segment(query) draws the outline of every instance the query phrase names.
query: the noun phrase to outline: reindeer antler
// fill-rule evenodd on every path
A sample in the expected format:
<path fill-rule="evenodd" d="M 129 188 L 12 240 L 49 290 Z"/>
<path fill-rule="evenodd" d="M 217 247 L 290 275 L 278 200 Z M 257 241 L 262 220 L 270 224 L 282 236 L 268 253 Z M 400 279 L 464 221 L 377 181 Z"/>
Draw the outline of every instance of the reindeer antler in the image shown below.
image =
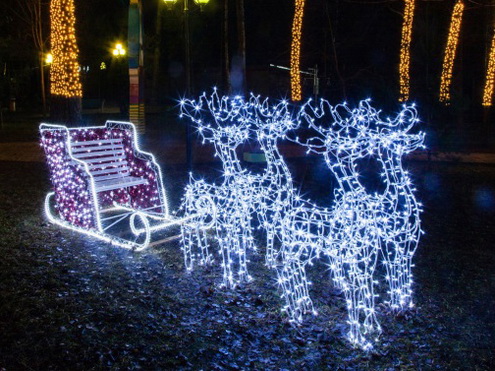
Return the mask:
<path fill-rule="evenodd" d="M 237 147 L 236 146 L 248 139 L 248 133 L 249 125 L 246 112 L 248 105 L 241 96 L 236 96 L 232 98 L 226 96 L 219 96 L 217 90 L 215 89 L 209 98 L 204 92 L 200 97 L 198 101 L 194 100 L 184 99 L 180 100 L 180 117 L 185 116 L 192 120 L 203 139 L 212 142 L 219 142 L 225 139 L 229 142 L 229 146 Z"/>
<path fill-rule="evenodd" d="M 262 99 L 258 96 L 251 94 L 249 102 L 249 109 L 246 118 L 257 132 L 263 132 L 264 135 L 274 138 L 272 139 L 284 137 L 287 132 L 296 128 L 298 124 L 292 118 L 292 113 L 286 100 L 282 100 L 275 104 L 270 104 L 269 98 Z"/>
<path fill-rule="evenodd" d="M 310 129 L 317 133 L 317 136 L 310 138 L 303 142 L 296 138 L 296 142 L 308 148 L 308 152 L 321 153 L 333 153 L 343 159 L 349 159 L 364 156 L 372 152 L 374 147 L 370 142 L 369 129 L 378 116 L 378 112 L 370 105 L 368 100 L 361 101 L 356 108 L 352 109 L 345 103 L 333 106 L 326 100 L 322 99 L 318 104 L 314 105 L 311 100 L 303 105 L 299 113 L 298 118 L 306 121 Z"/>
<path fill-rule="evenodd" d="M 377 121 L 373 135 L 380 144 L 382 146 L 388 147 L 398 154 L 406 154 L 418 148 L 424 147 L 423 142 L 424 144 L 425 133 L 421 132 L 417 133 L 410 133 L 411 129 L 419 122 L 417 111 L 414 105 L 404 105 L 401 111 L 393 118 L 387 118 L 387 120 L 377 120 Z"/>

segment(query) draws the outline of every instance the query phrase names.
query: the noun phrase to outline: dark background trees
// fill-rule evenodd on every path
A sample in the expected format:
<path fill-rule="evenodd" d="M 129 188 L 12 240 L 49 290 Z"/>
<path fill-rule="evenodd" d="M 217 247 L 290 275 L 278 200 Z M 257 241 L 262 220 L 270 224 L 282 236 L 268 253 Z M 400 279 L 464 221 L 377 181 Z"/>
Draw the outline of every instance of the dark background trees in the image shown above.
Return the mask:
<path fill-rule="evenodd" d="M 307 0 L 303 26 L 301 68 L 305 70 L 318 66 L 320 74 L 320 94 L 334 102 L 346 100 L 351 102 L 370 97 L 386 109 L 396 109 L 398 94 L 398 70 L 403 1 L 327 0 Z M 469 138 L 490 138 L 494 109 L 485 109 L 480 105 L 490 43 L 494 30 L 494 1 L 488 0 L 466 3 L 452 87 L 452 104 L 447 107 L 437 103 L 443 55 L 453 5 L 453 1 L 418 1 L 416 5 L 411 50 L 411 100 L 418 103 L 422 118 L 436 131 L 429 138 L 439 137 L 444 144 L 461 149 Z M 112 58 L 110 50 L 117 39 L 126 42 L 128 0 L 76 1 L 77 30 L 85 100 L 99 98 L 111 104 L 127 93 L 126 62 Z M 247 90 L 275 97 L 290 96 L 288 71 L 272 68 L 270 64 L 289 66 L 291 28 L 294 6 L 292 1 L 251 0 L 245 2 Z M 143 10 L 146 87 L 147 102 L 160 106 L 170 105 L 185 92 L 185 74 L 182 6 L 178 4 L 169 11 L 157 0 L 143 0 Z M 189 15 L 191 35 L 192 86 L 196 93 L 214 86 L 226 87 L 226 71 L 230 71 L 239 48 L 235 0 L 211 0 L 201 13 L 198 6 L 192 6 Z M 27 36 L 27 26 L 19 23 L 13 8 L 18 0 L 4 0 L 1 5 L 7 16 L 0 20 L 0 57 L 3 85 L 2 102 L 5 107 L 12 91 L 16 91 L 19 106 L 35 107 L 41 103 L 39 80 L 36 76 L 37 52 Z M 303 78 L 303 95 L 312 96 L 312 82 L 310 78 Z M 227 38 L 224 34 L 224 5 L 229 5 Z M 225 41 L 229 49 L 228 59 L 225 54 Z M 107 70 L 99 70 L 102 62 L 107 66 Z M 20 43 L 27 47 L 17 48 Z"/>

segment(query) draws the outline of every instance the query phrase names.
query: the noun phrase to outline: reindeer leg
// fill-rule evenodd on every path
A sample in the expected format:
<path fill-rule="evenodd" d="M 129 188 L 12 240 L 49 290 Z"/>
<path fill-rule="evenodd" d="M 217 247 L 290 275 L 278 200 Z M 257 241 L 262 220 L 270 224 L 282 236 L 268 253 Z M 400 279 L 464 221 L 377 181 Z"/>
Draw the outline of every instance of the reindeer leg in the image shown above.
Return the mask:
<path fill-rule="evenodd" d="M 412 271 L 412 260 L 414 249 L 408 246 L 417 243 L 414 241 L 408 241 L 401 243 L 395 242 L 386 246 L 384 254 L 384 263 L 386 267 L 387 274 L 386 278 L 389 285 L 388 295 L 389 293 L 389 305 L 391 309 L 398 311 L 411 308 L 414 306 L 412 299 L 412 286 L 413 282 Z"/>
<path fill-rule="evenodd" d="M 270 268 L 274 268 L 276 264 L 276 253 L 274 245 L 275 233 L 275 229 L 271 226 L 266 228 L 267 237 L 266 239 L 267 243 L 266 250 L 265 264 Z"/>
<path fill-rule="evenodd" d="M 368 255 L 363 258 L 357 257 L 345 262 L 345 278 L 343 282 L 343 287 L 348 313 L 348 321 L 350 328 L 348 334 L 348 338 L 352 344 L 366 350 L 371 349 L 376 336 L 381 332 L 381 328 L 378 322 L 374 308 L 374 283 L 373 276 L 376 256 Z"/>
<path fill-rule="evenodd" d="M 282 265 L 277 266 L 278 284 L 282 291 L 282 298 L 284 298 L 286 302 L 284 310 L 289 315 L 290 320 L 298 323 L 302 322 L 303 314 L 310 312 L 316 315 L 309 293 L 308 283 L 305 270 L 305 264 L 294 258 L 283 259 Z"/>
<path fill-rule="evenodd" d="M 222 259 L 221 265 L 223 270 L 223 281 L 222 286 L 231 289 L 235 287 L 234 275 L 232 270 L 233 266 L 232 251 L 232 239 L 230 227 L 226 225 L 222 225 L 217 230 L 217 239 L 221 253 Z"/>

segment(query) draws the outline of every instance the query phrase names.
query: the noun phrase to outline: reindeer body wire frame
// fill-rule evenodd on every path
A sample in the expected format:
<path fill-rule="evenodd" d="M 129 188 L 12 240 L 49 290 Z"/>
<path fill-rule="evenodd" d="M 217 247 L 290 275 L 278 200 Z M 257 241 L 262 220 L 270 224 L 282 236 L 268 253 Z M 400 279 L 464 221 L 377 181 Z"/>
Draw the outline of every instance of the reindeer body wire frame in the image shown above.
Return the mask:
<path fill-rule="evenodd" d="M 185 116 L 191 119 L 203 141 L 213 144 L 215 149 L 215 156 L 219 157 L 223 165 L 223 178 L 221 184 L 208 184 L 203 180 L 196 180 L 191 177 L 183 203 L 186 215 L 191 215 L 195 213 L 194 199 L 201 195 L 212 198 L 216 205 L 217 213 L 212 222 L 215 227 L 217 241 L 222 258 L 221 264 L 223 271 L 223 285 L 230 288 L 235 287 L 238 283 L 249 282 L 252 278 L 248 272 L 247 265 L 248 261 L 247 254 L 249 250 L 255 250 L 251 218 L 252 212 L 253 188 L 254 176 L 243 168 L 236 152 L 237 147 L 249 139 L 249 130 L 248 125 L 243 118 L 246 106 L 244 100 L 240 97 L 219 97 L 215 90 L 210 99 L 204 93 L 198 101 L 185 99 L 180 102 L 181 116 Z M 192 268 L 195 260 L 199 259 L 200 264 L 213 260 L 208 250 L 208 242 L 203 228 L 199 225 L 194 228 L 183 226 L 183 246 L 187 270 Z M 195 242 L 200 248 L 200 254 L 193 254 Z"/>
<path fill-rule="evenodd" d="M 351 109 L 344 104 L 333 107 L 324 99 L 317 106 L 308 101 L 301 109 L 301 117 L 317 135 L 303 143 L 296 138 L 297 142 L 307 147 L 309 151 L 323 155 L 327 165 L 337 179 L 339 186 L 335 191 L 333 231 L 332 243 L 326 248 L 338 253 L 327 254 L 340 265 L 338 272 L 344 274 L 336 276 L 338 286 L 343 288 L 347 300 L 350 326 L 349 338 L 352 342 L 365 348 L 371 347 L 368 334 L 380 333 L 381 329 L 376 318 L 373 287 L 377 281 L 374 273 L 378 257 L 382 257 L 386 270 L 386 277 L 389 287 L 389 304 L 392 309 L 398 310 L 412 307 L 412 259 L 421 234 L 420 221 L 421 204 L 416 200 L 410 178 L 402 165 L 402 159 L 405 154 L 423 146 L 424 133 L 414 134 L 408 133 L 418 121 L 415 107 L 404 105 L 402 111 L 393 119 L 381 120 L 379 112 L 371 106 L 368 100 L 360 102 L 357 108 Z M 382 166 L 381 179 L 385 186 L 382 193 L 370 193 L 362 183 L 357 164 L 360 159 L 374 156 Z"/>
<path fill-rule="evenodd" d="M 297 128 L 298 124 L 293 118 L 287 101 L 283 100 L 277 104 L 270 105 L 268 99 L 260 100 L 259 96 L 252 95 L 248 103 L 246 119 L 265 156 L 266 166 L 256 187 L 258 198 L 253 202 L 254 212 L 259 221 L 259 226 L 266 232 L 266 264 L 277 271 L 277 282 L 281 290 L 285 305 L 283 309 L 293 322 L 301 322 L 304 313 L 309 312 L 316 314 L 309 293 L 310 282 L 308 281 L 305 270 L 306 265 L 312 262 L 315 252 L 307 242 L 303 227 L 296 231 L 297 227 L 300 223 L 295 216 L 308 215 L 314 206 L 302 199 L 294 185 L 290 171 L 278 148 L 278 141 L 286 138 L 288 132 Z M 303 223 L 308 223 L 306 217 Z"/>
<path fill-rule="evenodd" d="M 198 212 L 194 200 L 203 196 L 214 201 L 218 213 L 207 222 L 215 225 L 217 239 L 222 257 L 223 285 L 231 287 L 251 279 L 247 271 L 247 251 L 254 250 L 252 219 L 257 218 L 259 227 L 266 232 L 266 264 L 277 271 L 277 279 L 285 304 L 283 308 L 293 322 L 300 322 L 305 312 L 316 313 L 309 295 L 309 283 L 305 270 L 317 258 L 325 257 L 335 285 L 343 291 L 348 309 L 349 341 L 364 349 L 370 349 L 381 329 L 376 316 L 374 287 L 377 282 L 375 270 L 378 259 L 382 258 L 387 271 L 386 278 L 389 285 L 390 305 L 394 310 L 412 306 L 412 260 L 421 232 L 419 221 L 421 206 L 414 197 L 414 188 L 402 164 L 402 157 L 407 153 L 422 146 L 424 134 L 409 134 L 410 130 L 418 120 L 414 106 L 404 106 L 403 111 L 393 120 L 381 120 L 380 115 L 367 101 L 362 101 L 357 108 L 351 109 L 345 105 L 332 106 L 323 99 L 318 107 L 309 102 L 302 107 L 295 121 L 285 101 L 273 104 L 252 95 L 250 99 L 219 97 L 215 90 L 209 99 L 204 93 L 198 101 L 181 100 L 181 114 L 192 119 L 204 141 L 214 144 L 216 154 L 223 162 L 223 180 L 221 184 L 211 184 L 191 178 L 183 204 L 186 214 Z M 287 133 L 297 128 L 303 120 L 316 135 L 303 142 L 296 138 L 292 140 L 306 147 L 308 151 L 323 155 L 326 164 L 337 180 L 339 186 L 334 190 L 335 202 L 329 207 L 320 207 L 302 198 L 295 189 L 290 172 L 277 146 L 278 140 L 287 138 Z M 190 225 L 183 226 L 183 248 L 187 268 L 191 270 L 195 260 L 204 263 L 212 261 L 203 227 L 200 222 L 195 228 Z M 242 168 L 235 149 L 251 135 L 258 141 L 267 161 L 263 174 L 254 174 Z M 356 163 L 366 156 L 375 156 L 382 167 L 381 175 L 385 185 L 383 193 L 371 193 L 362 185 Z M 200 248 L 200 254 L 192 253 L 195 243 Z"/>

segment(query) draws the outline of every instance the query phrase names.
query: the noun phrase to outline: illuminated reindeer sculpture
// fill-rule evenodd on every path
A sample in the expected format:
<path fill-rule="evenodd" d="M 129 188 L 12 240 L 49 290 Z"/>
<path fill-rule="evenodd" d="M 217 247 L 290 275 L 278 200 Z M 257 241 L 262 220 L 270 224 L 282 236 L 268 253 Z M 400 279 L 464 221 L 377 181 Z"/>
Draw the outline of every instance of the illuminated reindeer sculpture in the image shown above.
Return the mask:
<path fill-rule="evenodd" d="M 278 140 L 284 139 L 288 131 L 295 129 L 296 125 L 292 118 L 286 101 L 282 101 L 278 104 L 270 106 L 268 99 L 260 101 L 259 97 L 251 96 L 246 112 L 246 117 L 265 157 L 266 167 L 258 180 L 257 187 L 258 191 L 255 196 L 255 211 L 261 226 L 267 233 L 266 262 L 269 267 L 273 267 L 276 262 L 276 253 L 275 244 L 281 222 L 287 213 L 293 211 L 297 196 L 293 183 L 291 173 L 277 147 Z"/>
<path fill-rule="evenodd" d="M 412 259 L 417 247 L 421 233 L 420 221 L 421 205 L 414 196 L 415 189 L 412 184 L 408 173 L 404 168 L 402 160 L 405 155 L 419 148 L 424 148 L 424 133 L 409 133 L 415 124 L 419 121 L 414 106 L 404 106 L 402 112 L 394 119 L 385 121 L 377 120 L 375 132 L 371 134 L 377 146 L 377 160 L 383 166 L 381 176 L 386 188 L 381 195 L 381 202 L 384 216 L 380 219 L 381 243 L 382 252 L 387 273 L 386 278 L 389 285 L 390 307 L 396 311 L 413 307 L 412 296 Z M 379 113 L 375 111 L 370 106 L 370 110 L 377 118 Z"/>
<path fill-rule="evenodd" d="M 197 212 L 194 200 L 203 194 L 211 198 L 216 206 L 216 214 L 211 224 L 215 227 L 217 241 L 222 255 L 223 283 L 226 287 L 231 288 L 242 282 L 251 281 L 247 268 L 247 250 L 255 250 L 251 221 L 253 193 L 252 185 L 256 177 L 242 168 L 236 152 L 237 148 L 249 138 L 249 128 L 247 123 L 243 118 L 246 105 L 242 98 L 219 97 L 216 90 L 209 99 L 204 93 L 197 102 L 193 100 L 181 100 L 181 115 L 189 117 L 195 124 L 199 134 L 205 141 L 212 143 L 215 148 L 215 156 L 219 157 L 223 164 L 223 181 L 220 185 L 208 184 L 203 180 L 195 180 L 191 178 L 183 203 L 186 215 L 193 215 Z M 192 249 L 195 242 L 201 249 L 200 262 L 207 262 L 210 258 L 208 251 L 208 244 L 203 227 L 199 222 L 194 229 L 184 225 L 183 232 L 183 247 L 187 269 L 191 269 L 195 259 Z"/>
<path fill-rule="evenodd" d="M 253 96 L 246 102 L 239 98 L 230 99 L 226 97 L 219 98 L 216 91 L 208 98 L 203 94 L 199 102 L 185 100 L 181 102 L 181 113 L 193 120 L 203 140 L 214 144 L 217 156 L 223 161 L 223 183 L 217 186 L 209 184 L 202 180 L 192 180 L 186 190 L 186 195 L 183 203 L 186 215 L 197 215 L 196 200 L 200 194 L 213 199 L 217 212 L 213 223 L 222 255 L 224 272 L 224 284 L 230 288 L 242 281 L 248 281 L 246 251 L 254 248 L 251 221 L 252 215 L 257 216 L 260 226 L 267 231 L 267 246 L 266 260 L 268 265 L 277 270 L 279 283 L 282 289 L 282 295 L 287 304 L 284 308 L 292 320 L 301 321 L 303 312 L 314 311 L 308 292 L 308 285 L 304 268 L 310 260 L 307 256 L 307 244 L 300 234 L 288 230 L 285 226 L 290 214 L 297 208 L 305 215 L 304 221 L 311 218 L 307 214 L 312 205 L 304 203 L 294 190 L 290 173 L 276 145 L 278 140 L 284 137 L 287 132 L 295 127 L 285 101 L 273 106 L 269 105 L 268 100 L 260 102 L 258 97 Z M 260 175 L 254 175 L 242 168 L 236 154 L 236 148 L 248 138 L 250 132 L 254 132 L 267 159 L 267 169 Z M 204 263 L 211 261 L 203 221 L 201 220 L 195 225 L 189 224 L 183 228 L 183 244 L 186 266 L 190 270 L 196 257 L 192 252 L 193 245 L 197 244 L 200 248 L 199 262 Z M 238 265 L 238 280 L 234 280 L 233 267 L 235 260 Z M 203 123 L 203 116 L 207 122 L 212 116 L 215 126 Z M 275 248 L 275 238 L 281 247 Z M 208 110 L 203 110 L 203 106 L 207 106 Z"/>
<path fill-rule="evenodd" d="M 333 219 L 330 236 L 324 249 L 330 260 L 335 280 L 346 296 L 351 329 L 349 335 L 350 341 L 366 349 L 371 347 L 370 336 L 381 331 L 375 312 L 374 275 L 377 259 L 380 253 L 384 258 L 391 297 L 390 302 L 392 308 L 402 307 L 411 299 L 411 259 L 416 247 L 420 232 L 419 223 L 420 205 L 416 202 L 409 179 L 401 164 L 403 155 L 419 147 L 425 138 L 423 134 L 412 135 L 407 133 L 417 121 L 415 108 L 405 106 L 402 112 L 393 120 L 384 121 L 379 117 L 380 112 L 371 107 L 368 100 L 359 103 L 358 107 L 352 110 L 345 105 L 332 106 L 323 99 L 318 107 L 308 102 L 301 110 L 301 116 L 318 135 L 303 143 L 311 152 L 323 154 L 327 165 L 335 176 L 339 186 L 334 192 Z M 362 183 L 358 169 L 358 160 L 372 156 L 382 165 L 385 187 L 382 193 L 370 193 Z"/>
<path fill-rule="evenodd" d="M 350 328 L 348 336 L 351 342 L 365 349 L 372 347 L 371 336 L 382 332 L 375 313 L 374 275 L 379 249 L 379 243 L 377 223 L 379 205 L 376 197 L 369 195 L 360 180 L 356 161 L 373 152 L 373 146 L 367 131 L 371 118 L 367 116 L 367 102 L 361 102 L 357 108 L 352 110 L 345 105 L 332 106 L 323 99 L 319 106 L 313 106 L 310 101 L 302 107 L 300 115 L 317 135 L 302 143 L 311 152 L 323 155 L 326 164 L 335 176 L 339 186 L 334 191 L 335 200 L 332 209 L 332 219 L 322 252 L 329 257 L 334 280 L 337 286 L 343 290 L 346 299 Z"/>
<path fill-rule="evenodd" d="M 284 309 L 292 321 L 301 322 L 303 313 L 315 311 L 310 297 L 306 269 L 314 260 L 323 257 L 328 259 L 333 281 L 343 292 L 346 300 L 350 329 L 348 336 L 352 343 L 364 349 L 371 349 L 374 338 L 381 330 L 375 311 L 375 271 L 377 260 L 380 255 L 384 258 L 390 290 L 392 308 L 405 306 L 411 304 L 411 261 L 420 234 L 419 221 L 420 204 L 416 202 L 409 179 L 402 166 L 402 155 L 420 146 L 424 138 L 423 134 L 408 134 L 413 124 L 417 121 L 415 109 L 406 106 L 395 120 L 382 121 L 377 111 L 366 101 L 360 102 L 357 108 L 351 109 L 345 105 L 332 106 L 324 100 L 317 106 L 309 102 L 302 107 L 295 122 L 292 117 L 286 101 L 271 106 L 268 100 L 260 101 L 259 97 L 252 96 L 247 102 L 240 98 L 219 98 L 215 90 L 210 99 L 203 95 L 198 102 L 186 100 L 181 102 L 181 113 L 192 119 L 204 141 L 212 143 L 224 166 L 222 183 L 218 185 L 191 178 L 183 204 L 187 215 L 202 215 L 196 225 L 189 223 L 183 227 L 183 241 L 186 265 L 191 270 L 195 257 L 191 250 L 196 243 L 201 248 L 200 263 L 211 261 L 204 231 L 209 225 L 214 227 L 222 256 L 223 282 L 228 288 L 250 279 L 247 270 L 247 251 L 254 248 L 252 225 L 253 215 L 259 220 L 259 227 L 266 231 L 266 264 L 277 271 L 279 285 L 286 303 Z M 296 128 L 302 119 L 316 135 L 304 141 L 292 139 L 312 152 L 323 156 L 326 164 L 336 178 L 338 186 L 334 191 L 334 202 L 327 209 L 302 199 L 294 187 L 291 174 L 277 146 L 278 141 L 287 137 L 288 132 Z M 250 133 L 255 135 L 266 158 L 266 169 L 259 175 L 254 175 L 242 168 L 235 149 L 249 138 Z M 360 160 L 373 155 L 383 169 L 384 192 L 371 192 L 363 185 L 358 166 Z M 214 201 L 216 213 L 208 218 L 204 217 L 210 199 Z M 208 117 L 209 123 L 203 123 L 203 116 Z M 237 266 L 237 278 L 233 271 Z"/>
<path fill-rule="evenodd" d="M 277 104 L 271 105 L 267 99 L 260 101 L 259 97 L 252 96 L 245 112 L 246 118 L 255 134 L 266 160 L 266 167 L 262 174 L 252 186 L 256 189 L 254 201 L 254 212 L 259 221 L 260 228 L 265 230 L 267 239 L 266 248 L 266 262 L 269 267 L 276 269 L 278 277 L 277 281 L 282 292 L 282 296 L 286 302 L 284 309 L 292 321 L 300 322 L 305 312 L 314 312 L 313 304 L 309 296 L 308 283 L 306 276 L 305 267 L 313 259 L 313 250 L 307 248 L 315 244 L 307 244 L 307 234 L 294 233 L 301 221 L 294 218 L 303 216 L 304 224 L 308 221 L 314 213 L 314 206 L 301 198 L 295 189 L 290 171 L 277 146 L 278 141 L 286 138 L 286 134 L 297 127 L 296 123 L 292 118 L 287 101 L 282 101 Z"/>

